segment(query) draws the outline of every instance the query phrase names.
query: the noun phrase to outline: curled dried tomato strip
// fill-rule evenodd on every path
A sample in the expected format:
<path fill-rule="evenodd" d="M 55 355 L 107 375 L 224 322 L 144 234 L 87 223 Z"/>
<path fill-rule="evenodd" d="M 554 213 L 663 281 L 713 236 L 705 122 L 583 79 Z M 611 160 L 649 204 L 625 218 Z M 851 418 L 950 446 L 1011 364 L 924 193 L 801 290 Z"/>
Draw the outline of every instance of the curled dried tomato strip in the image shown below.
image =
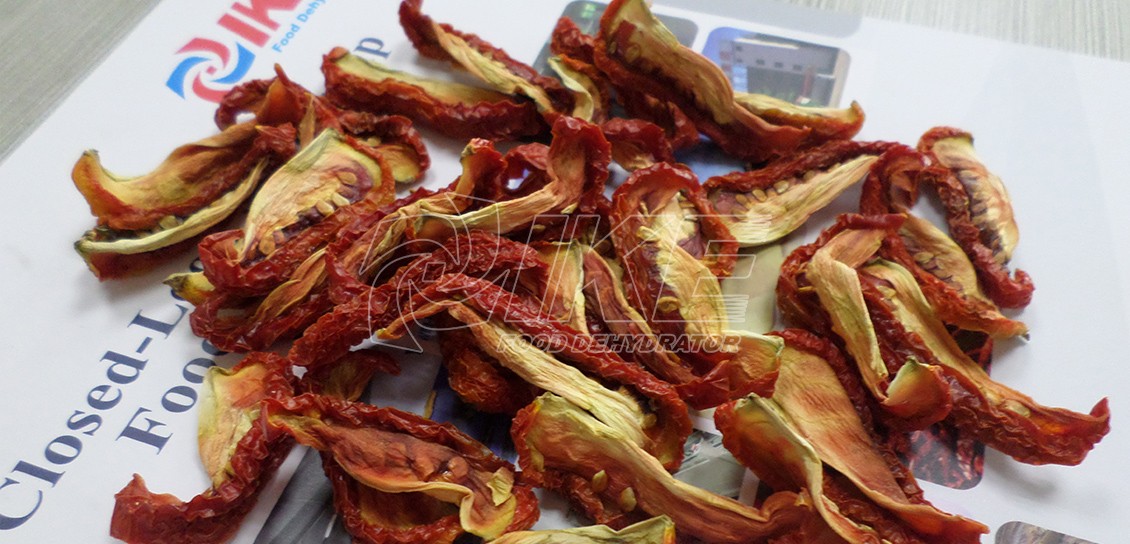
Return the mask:
<path fill-rule="evenodd" d="M 1086 414 L 1040 405 L 1027 396 L 992 380 L 986 371 L 962 350 L 941 321 L 936 316 L 909 271 L 889 261 L 879 261 L 862 269 L 863 274 L 874 284 L 876 297 L 875 306 L 885 305 L 899 324 L 885 327 L 882 332 L 916 351 L 927 361 L 941 369 L 950 381 L 955 400 L 950 420 L 959 428 L 992 447 L 1022 462 L 1037 464 L 1051 463 L 1073 465 L 1080 463 L 1091 449 L 1110 431 L 1108 400 L 1102 399 Z"/>
<path fill-rule="evenodd" d="M 693 257 L 700 259 L 717 277 L 725 277 L 731 272 L 736 257 L 737 245 L 706 196 L 694 173 L 684 167 L 658 163 L 652 167 L 635 172 L 618 188 L 613 197 L 614 243 L 624 247 L 617 250 L 629 271 L 633 270 L 632 258 L 624 258 L 639 244 L 641 227 L 673 229 L 677 227 L 683 229 L 675 243 Z M 660 217 L 666 213 L 692 223 L 680 225 L 668 224 L 668 219 Z M 640 281 L 646 274 L 630 278 L 634 282 Z M 673 210 L 676 205 L 688 211 Z"/>
<path fill-rule="evenodd" d="M 694 376 L 693 380 L 676 382 L 681 395 L 695 407 L 706 408 L 753 391 L 769 394 L 774 379 L 779 341 L 751 333 L 729 331 L 725 302 L 717 276 L 728 274 L 736 259 L 736 243 L 730 238 L 728 230 L 714 212 L 693 174 L 681 167 L 659 164 L 633 173 L 614 195 L 611 237 L 624 268 L 627 297 L 647 320 L 667 351 L 677 355 Z"/>
<path fill-rule="evenodd" d="M 869 302 L 867 285 L 861 281 L 857 269 L 875 256 L 885 238 L 901 225 L 903 216 L 868 216 L 844 215 L 812 244 L 797 249 L 786 259 L 778 285 L 779 303 L 786 318 L 792 319 L 799 314 L 806 327 L 828 337 L 839 337 L 856 363 L 864 383 L 883 408 L 912 428 L 922 428 L 945 417 L 952 406 L 949 389 L 936 366 L 923 364 L 916 357 L 905 357 L 887 348 L 884 323 L 878 323 Z M 806 293 L 802 295 L 798 274 L 802 274 Z"/>
<path fill-rule="evenodd" d="M 253 202 L 243 228 L 212 235 L 200 243 L 199 251 L 205 274 L 214 286 L 226 293 L 241 295 L 258 295 L 272 290 L 289 277 L 312 253 L 325 246 L 339 229 L 353 217 L 367 214 L 392 200 L 394 182 L 391 171 L 381 156 L 363 143 L 332 130 L 326 130 L 264 183 Z"/>
<path fill-rule="evenodd" d="M 811 129 L 808 144 L 815 145 L 829 141 L 850 139 L 857 134 L 862 127 L 865 117 L 862 107 L 854 101 L 846 108 L 820 107 L 803 106 L 763 94 L 735 92 L 735 101 L 749 111 L 771 123 L 779 125 Z"/>
<path fill-rule="evenodd" d="M 324 251 L 320 250 L 312 255 L 298 267 L 291 277 L 266 295 L 247 297 L 220 291 L 208 294 L 195 308 L 189 320 L 195 334 L 207 340 L 224 351 L 242 352 L 266 350 L 280 340 L 294 338 L 319 317 L 332 308 L 332 301 L 328 295 L 324 256 Z"/>
<path fill-rule="evenodd" d="M 131 179 L 121 178 L 105 171 L 96 152 L 88 150 L 73 168 L 72 177 L 76 186 L 86 199 L 99 224 L 114 230 L 133 231 L 155 228 L 165 216 L 185 217 L 208 204 L 243 180 L 258 162 L 266 158 L 263 147 L 256 149 L 255 143 L 260 134 L 255 124 L 249 122 L 231 127 L 221 133 L 177 148 L 155 170 L 143 176 Z"/>
<path fill-rule="evenodd" d="M 894 145 L 886 142 L 834 141 L 781 159 L 759 169 L 713 177 L 704 183 L 709 199 L 738 242 L 744 246 L 760 245 L 774 241 L 797 229 L 814 213 L 828 205 L 847 188 L 864 179 L 879 156 Z"/>
<path fill-rule="evenodd" d="M 735 102 L 733 90 L 724 73 L 708 59 L 681 45 L 670 31 L 655 18 L 642 0 L 616 0 L 609 5 L 601 19 L 601 28 L 594 54 L 595 63 L 617 86 L 638 89 L 662 100 L 673 102 L 706 134 L 728 153 L 742 159 L 761 162 L 797 149 L 809 135 L 811 130 L 771 124 Z"/>
<path fill-rule="evenodd" d="M 666 146 L 674 150 L 683 149 L 699 142 L 699 134 L 693 123 L 673 103 L 661 101 L 642 92 L 621 86 L 615 87 L 616 99 L 626 110 L 630 117 L 649 122 L 663 129 L 667 142 Z M 594 52 L 596 45 L 595 37 L 584 34 L 570 18 L 562 17 L 558 21 L 552 34 L 550 46 L 553 53 L 569 59 L 573 62 L 595 67 Z M 603 73 L 590 75 L 598 87 L 602 89 L 614 85 Z M 621 160 L 617 159 L 617 163 L 624 164 Z"/>
<path fill-rule="evenodd" d="M 111 520 L 110 536 L 132 544 L 180 543 L 191 544 L 226 542 L 238 530 L 240 522 L 254 506 L 259 494 L 290 451 L 293 441 L 286 435 L 259 423 L 258 406 L 266 398 L 289 396 L 293 381 L 286 360 L 274 354 L 256 353 L 247 356 L 232 372 L 247 374 L 251 379 L 239 379 L 231 384 L 229 398 L 235 410 L 240 411 L 252 408 L 250 425 L 233 428 L 228 434 L 230 446 L 215 448 L 221 450 L 231 449 L 230 454 L 217 464 L 212 474 L 213 486 L 186 503 L 169 494 L 156 494 L 148 490 L 143 479 L 135 474 L 131 482 L 115 495 L 115 505 Z M 221 415 L 213 421 L 224 421 L 225 416 Z"/>
<path fill-rule="evenodd" d="M 919 493 L 906 494 L 898 476 L 906 472 L 900 463 L 894 471 L 887 463 L 891 462 L 855 410 L 852 399 L 841 384 L 834 368 L 821 354 L 834 351 L 835 347 L 817 345 L 818 353 L 808 351 L 804 345 L 788 344 L 785 348 L 776 389 L 771 399 L 750 397 L 724 405 L 715 412 L 715 418 L 727 446 L 743 463 L 756 469 L 760 477 L 776 489 L 809 489 L 818 500 L 817 509 L 828 524 L 842 537 L 851 542 L 871 542 L 875 534 L 895 542 L 890 533 L 908 532 L 928 542 L 977 542 L 988 529 L 981 524 L 937 510 L 922 501 Z M 836 503 L 836 493 L 826 493 L 825 485 L 855 488 L 862 494 L 857 503 L 868 510 L 884 512 L 878 519 L 891 518 L 889 523 L 873 523 Z M 831 474 L 833 470 L 844 476 L 843 483 Z M 810 345 L 819 340 L 813 336 L 804 343 Z M 776 464 L 782 464 L 784 470 L 770 470 Z M 794 338 L 803 333 L 795 331 L 789 334 Z M 780 456 L 782 450 L 791 452 Z"/>
<path fill-rule="evenodd" d="M 335 48 L 323 58 L 322 71 L 326 81 L 326 96 L 333 103 L 341 107 L 379 114 L 398 114 L 433 127 L 445 134 L 459 138 L 475 137 L 509 139 L 535 135 L 544 132 L 545 125 L 533 104 L 502 93 L 455 83 L 426 79 L 390 69 L 375 62 L 363 59 L 342 48 Z"/>
<path fill-rule="evenodd" d="M 674 524 L 668 516 L 658 516 L 630 525 L 618 531 L 603 525 L 564 529 L 529 531 L 509 533 L 493 541 L 496 544 L 662 544 L 676 544 L 676 533 Z"/>
<path fill-rule="evenodd" d="M 476 346 L 475 339 L 466 329 L 454 328 L 450 330 L 441 330 L 437 336 L 450 386 L 463 401 L 486 413 L 513 414 L 535 399 L 537 390 L 511 371 L 499 365 L 495 359 Z"/>
<path fill-rule="evenodd" d="M 436 23 L 421 11 L 422 0 L 403 0 L 399 10 L 400 23 L 409 39 L 420 53 L 427 57 L 452 63 L 478 77 L 501 92 L 525 95 L 534 101 L 550 122 L 554 122 L 556 114 L 567 114 L 573 110 L 574 97 L 558 80 L 540 74 L 531 67 L 512 58 L 505 52 L 473 34 L 462 32 L 445 23 Z"/>
<path fill-rule="evenodd" d="M 919 148 L 939 164 L 930 169 L 928 179 L 934 186 L 942 202 L 951 234 L 956 242 L 963 248 L 976 268 L 986 294 L 999 306 L 1007 308 L 1022 308 L 1030 302 L 1034 285 L 1029 275 L 1020 269 L 1010 273 L 1007 265 L 1018 238 L 1010 201 L 1001 181 L 981 164 L 972 147 L 972 136 L 963 131 L 947 127 L 938 127 L 927 132 L 919 142 Z M 941 149 L 941 142 L 949 142 L 946 152 Z"/>
<path fill-rule="evenodd" d="M 539 259 L 535 251 L 527 246 L 480 231 L 473 231 L 469 234 L 453 237 L 445 242 L 444 247 L 418 257 L 401 268 L 386 282 L 362 292 L 349 301 L 339 305 L 308 328 L 292 347 L 289 355 L 296 365 L 309 367 L 338 359 L 356 345 L 368 338 L 376 331 L 397 319 L 407 306 L 408 300 L 444 272 L 454 272 L 501 281 L 514 281 L 514 275 L 535 276 L 544 273 L 544 265 Z"/>
<path fill-rule="evenodd" d="M 1028 330 L 1023 323 L 1004 317 L 996 306 L 982 291 L 976 269 L 958 244 L 931 223 L 912 214 L 910 209 L 919 197 L 919 184 L 927 167 L 926 156 L 908 147 L 899 146 L 886 151 L 872 169 L 863 186 L 860 209 L 864 214 L 903 213 L 907 219 L 896 235 L 885 239 L 881 253 L 884 257 L 899 263 L 914 274 L 924 293 L 943 321 L 966 330 L 981 331 L 998 338 L 1026 335 Z"/>
<path fill-rule="evenodd" d="M 758 509 L 680 482 L 670 475 L 657 460 L 631 441 L 566 400 L 547 393 L 517 415 L 511 430 L 524 477 L 543 485 L 564 474 L 573 476 L 573 483 L 589 482 L 590 493 L 595 493 L 604 504 L 604 516 L 618 521 L 633 517 L 664 514 L 672 518 L 680 535 L 714 543 L 761 541 L 793 532 L 811 515 L 803 497 L 789 492 L 775 493 Z"/>
<path fill-rule="evenodd" d="M 635 172 L 614 192 L 612 212 L 612 239 L 618 256 L 624 267 L 629 299 L 662 334 L 679 335 L 685 332 L 717 332 L 722 328 L 718 318 L 725 313 L 721 306 L 720 288 L 712 277 L 728 275 L 736 258 L 736 245 L 707 200 L 693 173 L 684 167 L 658 164 Z"/>
<path fill-rule="evenodd" d="M 541 304 L 530 296 L 513 293 L 487 281 L 459 274 L 445 275 L 429 285 L 411 300 L 396 321 L 376 332 L 383 337 L 397 337 L 410 322 L 446 309 L 454 317 L 471 325 L 484 321 L 484 316 L 498 323 L 512 335 L 537 339 L 553 357 L 567 361 L 569 365 L 601 380 L 634 390 L 641 397 L 647 399 L 657 420 L 644 426 L 645 448 L 671 468 L 677 467 L 683 456 L 682 445 L 690 431 L 690 423 L 685 404 L 670 385 L 656 378 L 638 366 L 629 364 L 594 339 L 552 319 L 541 311 Z M 484 349 L 491 349 L 496 346 L 480 345 Z M 477 317 L 468 315 L 467 310 L 473 312 Z"/>
<path fill-rule="evenodd" d="M 347 523 L 355 536 L 373 542 L 419 542 L 437 534 L 433 524 L 448 525 L 442 518 L 404 527 L 396 517 L 412 515 L 412 503 L 393 499 L 384 505 L 391 511 L 400 506 L 401 512 L 382 511 L 393 519 L 365 514 L 381 504 L 364 504 L 364 494 L 376 492 L 378 501 L 389 495 L 408 493 L 425 496 L 457 507 L 457 512 L 449 515 L 456 519 L 461 533 L 467 532 L 489 539 L 508 531 L 529 528 L 538 518 L 537 501 L 530 487 L 514 480 L 514 467 L 490 452 L 487 448 L 448 424 L 440 424 L 400 410 L 342 401 L 331 397 L 306 394 L 291 399 L 266 401 L 264 414 L 269 424 L 294 436 L 300 443 L 314 447 L 327 455 L 326 465 L 342 470 L 360 486 L 372 488 L 361 493 L 362 499 L 355 502 L 349 494 L 338 493 L 335 501 Z"/>

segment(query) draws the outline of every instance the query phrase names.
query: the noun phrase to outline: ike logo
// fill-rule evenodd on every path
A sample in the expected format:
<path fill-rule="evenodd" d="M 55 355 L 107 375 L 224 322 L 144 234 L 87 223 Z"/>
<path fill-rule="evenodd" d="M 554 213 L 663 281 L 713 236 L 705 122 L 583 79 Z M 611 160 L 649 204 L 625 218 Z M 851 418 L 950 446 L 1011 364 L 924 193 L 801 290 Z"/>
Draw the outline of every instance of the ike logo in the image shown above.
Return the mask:
<path fill-rule="evenodd" d="M 225 31 L 226 39 L 195 37 L 177 51 L 177 55 L 184 55 L 171 73 L 166 83 L 168 88 L 183 98 L 188 98 L 189 94 L 211 102 L 219 102 L 226 93 L 246 76 L 256 59 L 256 52 L 266 46 L 272 34 L 280 28 L 279 16 L 294 11 L 302 0 L 246 0 L 234 3 L 217 22 L 217 26 Z"/>

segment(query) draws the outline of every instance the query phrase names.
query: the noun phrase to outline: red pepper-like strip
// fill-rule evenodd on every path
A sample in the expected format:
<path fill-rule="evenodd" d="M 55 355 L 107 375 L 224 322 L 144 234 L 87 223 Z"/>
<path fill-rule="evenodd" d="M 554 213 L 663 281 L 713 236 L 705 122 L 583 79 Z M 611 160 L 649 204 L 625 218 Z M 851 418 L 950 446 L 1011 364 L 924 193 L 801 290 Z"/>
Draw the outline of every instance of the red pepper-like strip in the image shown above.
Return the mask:
<path fill-rule="evenodd" d="M 938 127 L 927 132 L 919 142 L 919 149 L 937 162 L 937 167 L 930 170 L 929 182 L 933 184 L 942 202 L 951 234 L 956 242 L 963 248 L 976 268 L 986 294 L 999 306 L 1007 308 L 1023 308 L 1030 302 L 1034 285 L 1029 275 L 1020 269 L 1010 274 L 1007 264 L 1019 237 L 1010 201 L 1001 180 L 987 170 L 977 157 L 972 146 L 972 136 L 963 131 L 947 127 Z"/>
<path fill-rule="evenodd" d="M 726 445 L 744 463 L 757 469 L 763 480 L 778 489 L 808 488 L 815 496 L 826 482 L 825 473 L 830 468 L 845 476 L 848 485 L 861 491 L 870 507 L 887 511 L 896 522 L 926 541 L 942 543 L 977 542 L 988 529 L 979 523 L 938 511 L 915 495 L 907 495 L 873 436 L 855 410 L 852 400 L 841 384 L 834 369 L 820 354 L 807 351 L 803 346 L 786 344 L 775 392 L 770 400 L 750 398 L 726 404 L 714 413 Z M 848 542 L 872 542 L 871 530 L 883 535 L 884 526 L 869 526 L 865 520 L 855 518 L 844 508 L 818 508 L 826 521 Z M 790 457 L 769 453 L 777 450 L 770 444 L 778 444 L 794 450 L 799 457 L 788 470 L 765 473 L 767 467 Z M 835 350 L 829 345 L 819 351 Z M 766 454 L 777 459 L 765 459 Z"/>
<path fill-rule="evenodd" d="M 473 231 L 468 234 L 451 238 L 445 242 L 445 246 L 429 254 L 420 256 L 400 269 L 394 276 L 379 286 L 360 293 L 351 300 L 339 305 L 308 328 L 292 347 L 289 356 L 296 365 L 309 367 L 337 359 L 378 330 L 399 317 L 407 306 L 407 301 L 429 282 L 437 281 L 436 274 L 446 271 L 457 271 L 469 275 L 513 282 L 516 275 L 525 276 L 537 276 L 544 273 L 544 265 L 532 248 L 482 231 Z"/>
<path fill-rule="evenodd" d="M 532 103 L 495 91 L 448 82 L 426 79 L 386 68 L 374 62 L 363 59 L 340 47 L 332 50 L 323 59 L 322 69 L 326 82 L 326 96 L 333 103 L 344 108 L 370 112 L 378 115 L 389 114 L 403 115 L 417 122 L 426 124 L 445 134 L 458 138 L 473 138 L 512 139 L 536 135 L 545 132 L 545 124 Z"/>
<path fill-rule="evenodd" d="M 954 393 L 954 407 L 950 417 L 956 426 L 990 446 L 1022 462 L 1034 464 L 1051 463 L 1073 465 L 1080 463 L 1086 455 L 1109 431 L 1109 407 L 1106 399 L 1099 401 L 1087 415 L 1068 410 L 1042 406 L 1027 396 L 992 380 L 986 371 L 963 351 L 940 320 L 936 316 L 909 271 L 889 261 L 879 261 L 863 268 L 862 273 L 874 286 L 879 298 L 872 304 L 886 306 L 900 325 L 884 327 L 883 335 L 897 335 L 897 340 L 919 352 L 924 359 L 942 369 L 951 382 Z"/>
<path fill-rule="evenodd" d="M 298 442 L 315 448 L 332 457 L 332 461 L 359 484 L 386 494 L 410 493 L 426 496 L 457 507 L 456 517 L 461 530 L 490 540 L 506 531 L 526 529 L 538 518 L 537 501 L 530 487 L 514 481 L 514 467 L 490 452 L 487 448 L 448 424 L 439 424 L 410 413 L 316 395 L 305 394 L 291 399 L 266 401 L 264 408 L 265 418 L 271 425 L 292 435 Z M 383 506 L 352 503 L 339 495 L 336 501 L 339 506 L 348 506 L 341 511 L 353 527 L 362 522 L 367 529 L 360 538 L 372 537 L 372 542 L 386 542 L 381 533 L 409 532 L 423 538 L 431 531 L 428 525 L 403 527 L 395 525 L 381 526 L 379 518 L 365 519 L 366 506 Z M 411 509 L 411 503 L 401 501 L 400 506 Z"/>
<path fill-rule="evenodd" d="M 268 292 L 287 279 L 313 253 L 325 246 L 339 229 L 354 217 L 367 214 L 392 201 L 394 182 L 391 171 L 381 156 L 363 143 L 332 130 L 326 130 L 264 183 L 253 201 L 243 228 L 210 235 L 199 246 L 201 262 L 208 280 L 222 292 L 250 297 Z"/>
<path fill-rule="evenodd" d="M 565 473 L 591 483 L 592 490 L 607 504 L 624 514 L 667 515 L 674 521 L 679 535 L 713 543 L 744 543 L 761 542 L 795 531 L 811 515 L 806 496 L 788 492 L 775 493 L 758 509 L 680 482 L 670 475 L 657 460 L 637 445 L 576 406 L 557 396 L 546 394 L 517 414 L 511 431 L 524 477 L 542 485 L 556 473 Z"/>
<path fill-rule="evenodd" d="M 753 114 L 736 102 L 732 88 L 723 71 L 705 57 L 680 44 L 672 33 L 655 18 L 642 0 L 614 0 L 602 15 L 600 33 L 594 53 L 595 63 L 617 86 L 638 89 L 662 100 L 673 102 L 706 134 L 728 153 L 742 159 L 760 163 L 793 151 L 803 144 L 811 131 L 807 129 L 774 125 Z"/>
<path fill-rule="evenodd" d="M 656 378 L 637 365 L 629 364 L 594 339 L 558 322 L 541 312 L 539 301 L 503 289 L 485 280 L 452 273 L 433 282 L 412 299 L 396 320 L 377 332 L 383 337 L 398 336 L 410 322 L 452 307 L 461 306 L 477 314 L 480 322 L 486 316 L 523 336 L 539 339 L 555 357 L 566 360 L 570 365 L 605 382 L 614 382 L 638 392 L 639 396 L 649 399 L 658 421 L 643 430 L 648 439 L 645 448 L 671 468 L 677 467 L 683 456 L 682 445 L 691 430 L 685 404 L 670 385 Z M 452 316 L 465 322 L 471 321 L 464 312 L 457 315 Z M 494 346 L 479 346 L 488 349 Z"/>
<path fill-rule="evenodd" d="M 567 114 L 572 111 L 574 99 L 572 94 L 556 79 L 541 75 L 531 67 L 512 58 L 504 51 L 490 44 L 476 35 L 459 31 L 447 24 L 436 23 L 421 11 L 422 0 L 403 0 L 399 10 L 400 23 L 410 41 L 423 56 L 451 63 L 466 70 L 500 91 L 509 94 L 524 94 L 533 100 L 550 123 L 554 122 L 556 114 Z"/>
<path fill-rule="evenodd" d="M 991 300 L 982 292 L 975 268 L 961 248 L 947 235 L 928 221 L 911 214 L 910 209 L 918 199 L 920 181 L 928 167 L 926 155 L 908 147 L 898 146 L 886 151 L 872 169 L 862 188 L 860 210 L 866 214 L 903 213 L 907 219 L 896 235 L 887 238 L 881 251 L 883 257 L 899 263 L 913 273 L 928 300 L 943 321 L 966 330 L 981 331 L 998 338 L 1027 335 L 1027 327 L 1022 323 L 1005 317 Z"/>
<path fill-rule="evenodd" d="M 238 529 L 241 521 L 253 507 L 260 492 L 289 452 L 293 442 L 290 437 L 261 424 L 258 415 L 242 434 L 231 433 L 233 451 L 213 477 L 214 483 L 210 489 L 185 503 L 170 494 L 156 494 L 148 490 L 143 479 L 137 474 L 115 497 L 115 505 L 111 520 L 110 536 L 132 544 L 206 544 L 226 542 Z M 291 395 L 289 365 L 285 359 L 273 354 L 256 353 L 246 356 L 232 372 L 249 371 L 258 378 L 248 383 L 234 383 L 240 395 L 232 399 L 237 410 L 250 407 L 267 398 Z"/>

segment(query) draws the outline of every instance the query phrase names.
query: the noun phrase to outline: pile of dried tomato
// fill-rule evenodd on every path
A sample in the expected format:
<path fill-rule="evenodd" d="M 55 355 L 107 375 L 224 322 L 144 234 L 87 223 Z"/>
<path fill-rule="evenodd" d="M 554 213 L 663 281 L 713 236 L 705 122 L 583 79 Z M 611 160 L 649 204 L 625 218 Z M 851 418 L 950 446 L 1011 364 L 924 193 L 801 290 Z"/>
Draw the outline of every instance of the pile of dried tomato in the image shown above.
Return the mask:
<path fill-rule="evenodd" d="M 419 54 L 449 63 L 483 83 L 476 87 L 399 72 L 337 48 L 324 56 L 325 95 L 313 94 L 278 72 L 275 79 L 245 83 L 226 96 L 215 115 L 220 133 L 178 148 L 153 172 L 131 180 L 114 177 L 89 152 L 75 165 L 74 178 L 98 222 L 75 246 L 99 279 L 127 275 L 185 247 L 197 247 L 204 271 L 173 276 L 167 283 L 194 305 L 193 331 L 223 349 L 247 353 L 234 369 L 212 369 L 201 414 L 200 452 L 213 486 L 188 502 L 150 492 L 139 475 L 118 494 L 110 534 L 128 542 L 222 542 L 229 538 L 295 442 L 319 450 L 341 520 L 357 542 L 452 542 L 465 534 L 495 542 L 978 542 L 986 526 L 932 507 L 904 462 L 910 432 L 942 424 L 1026 463 L 1078 464 L 1110 428 L 1105 399 L 1086 414 L 1046 406 L 991 379 L 984 369 L 994 341 L 1028 334 L 1027 328 L 999 310 L 1027 306 L 1034 286 L 1026 273 L 1008 267 L 1019 236 L 1006 189 L 974 153 L 972 136 L 954 128 L 932 128 L 915 146 L 852 140 L 864 121 L 862 108 L 809 108 L 733 90 L 720 68 L 677 42 L 641 0 L 614 0 L 592 37 L 563 17 L 552 36 L 554 78 L 540 74 L 479 37 L 431 20 L 416 0 L 404 0 L 398 16 Z M 370 379 L 395 380 L 399 362 L 381 351 L 356 347 L 369 338 L 396 339 L 425 319 L 436 329 L 451 388 L 477 410 L 511 416 L 517 468 L 453 426 L 357 401 Z M 763 335 L 730 327 L 721 287 L 742 249 L 780 241 L 851 186 L 862 182 L 860 206 L 784 259 L 776 289 L 778 309 L 790 328 Z M 772 490 L 756 508 L 674 479 L 691 426 L 688 406 L 713 412 L 726 447 Z M 430 162 L 414 122 L 469 141 L 462 154 L 462 174 L 441 191 L 416 190 L 397 200 L 397 184 L 419 180 Z M 527 531 L 539 517 L 535 486 L 557 491 L 599 526 L 558 531 Z M 673 154 L 707 144 L 749 163 L 749 169 L 701 181 Z M 928 191 L 946 213 L 943 227 L 914 215 L 913 206 Z M 605 191 L 613 161 L 631 174 L 608 198 Z M 246 214 L 239 229 L 216 231 L 241 209 Z"/>

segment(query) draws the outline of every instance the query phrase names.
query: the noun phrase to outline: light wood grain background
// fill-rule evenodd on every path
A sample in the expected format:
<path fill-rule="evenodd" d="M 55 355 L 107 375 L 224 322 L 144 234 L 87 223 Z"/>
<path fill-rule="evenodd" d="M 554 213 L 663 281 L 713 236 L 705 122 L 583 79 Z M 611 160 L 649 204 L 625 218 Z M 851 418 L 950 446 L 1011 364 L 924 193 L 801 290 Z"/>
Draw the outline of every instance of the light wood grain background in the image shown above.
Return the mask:
<path fill-rule="evenodd" d="M 0 158 L 5 157 L 102 58 L 156 5 L 156 0 L 0 0 L 0 151 Z M 782 3 L 901 22 L 1130 62 L 1130 3 L 1125 0 L 789 0 Z M 716 10 L 749 9 L 750 3 L 742 0 L 667 0 L 672 3 Z"/>

